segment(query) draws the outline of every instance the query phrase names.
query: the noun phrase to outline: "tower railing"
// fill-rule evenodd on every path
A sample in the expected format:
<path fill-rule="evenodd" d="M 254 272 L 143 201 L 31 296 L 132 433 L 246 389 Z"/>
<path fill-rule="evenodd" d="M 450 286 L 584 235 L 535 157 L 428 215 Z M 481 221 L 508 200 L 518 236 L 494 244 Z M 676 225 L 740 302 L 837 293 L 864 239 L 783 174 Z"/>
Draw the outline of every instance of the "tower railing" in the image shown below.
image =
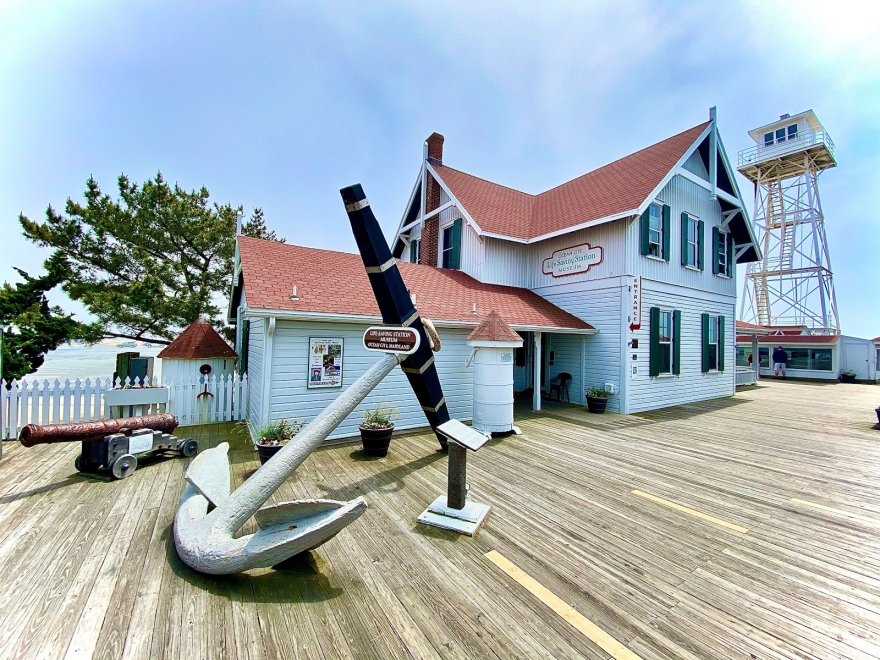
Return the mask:
<path fill-rule="evenodd" d="M 819 146 L 824 146 L 833 158 L 834 157 L 835 145 L 826 131 L 799 131 L 796 137 L 780 142 L 775 142 L 771 145 L 757 145 L 740 151 L 738 155 L 738 167 L 740 168 L 774 158 L 778 158 L 796 152 Z"/>

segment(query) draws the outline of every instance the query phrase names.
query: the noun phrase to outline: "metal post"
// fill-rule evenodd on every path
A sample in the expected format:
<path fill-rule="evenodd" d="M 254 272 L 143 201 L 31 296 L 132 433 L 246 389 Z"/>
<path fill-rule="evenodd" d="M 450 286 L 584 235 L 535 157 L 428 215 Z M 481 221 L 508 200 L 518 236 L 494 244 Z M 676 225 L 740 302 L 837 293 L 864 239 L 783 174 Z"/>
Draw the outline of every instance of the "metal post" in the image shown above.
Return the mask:
<path fill-rule="evenodd" d="M 757 335 L 752 335 L 752 346 L 753 368 L 755 372 L 755 381 L 759 380 L 760 376 L 759 344 Z"/>
<path fill-rule="evenodd" d="M 541 410 L 541 391 L 542 387 L 541 374 L 542 355 L 541 350 L 541 344 L 542 332 L 533 332 L 534 341 L 533 378 L 534 387 L 533 400 L 533 408 L 536 412 Z"/>
<path fill-rule="evenodd" d="M 467 449 L 454 441 L 448 444 L 449 451 L 448 456 L 448 475 L 447 506 L 453 509 L 463 509 L 466 503 L 467 489 L 466 471 L 467 453 Z"/>

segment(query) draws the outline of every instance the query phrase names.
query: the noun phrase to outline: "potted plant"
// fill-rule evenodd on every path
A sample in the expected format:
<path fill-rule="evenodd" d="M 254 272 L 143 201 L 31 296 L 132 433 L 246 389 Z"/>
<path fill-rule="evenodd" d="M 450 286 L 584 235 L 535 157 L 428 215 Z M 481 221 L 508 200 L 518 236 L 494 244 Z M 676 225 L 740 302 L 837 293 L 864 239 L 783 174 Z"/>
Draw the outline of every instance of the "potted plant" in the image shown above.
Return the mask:
<path fill-rule="evenodd" d="M 843 383 L 855 383 L 856 379 L 856 373 L 851 370 L 840 371 L 839 381 Z"/>
<path fill-rule="evenodd" d="M 394 426 L 394 421 L 399 415 L 398 410 L 395 406 L 381 402 L 377 407 L 364 411 L 362 422 L 359 426 L 364 453 L 369 456 L 386 456 L 388 451 Z"/>
<path fill-rule="evenodd" d="M 609 397 L 613 394 L 612 390 L 608 389 L 604 386 L 592 387 L 586 390 L 587 403 L 589 412 L 599 414 L 604 413 L 606 409 Z"/>
<path fill-rule="evenodd" d="M 258 430 L 255 444 L 261 464 L 264 464 L 273 456 L 292 438 L 302 429 L 302 423 L 297 420 L 290 422 L 286 419 L 281 419 L 270 423 Z"/>

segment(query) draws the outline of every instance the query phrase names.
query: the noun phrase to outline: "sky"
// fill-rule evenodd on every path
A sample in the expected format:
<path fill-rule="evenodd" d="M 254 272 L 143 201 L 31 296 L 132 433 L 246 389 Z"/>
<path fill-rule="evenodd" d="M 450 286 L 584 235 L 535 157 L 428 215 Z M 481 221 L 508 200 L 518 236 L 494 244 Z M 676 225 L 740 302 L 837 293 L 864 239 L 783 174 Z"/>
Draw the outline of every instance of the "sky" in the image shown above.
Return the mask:
<path fill-rule="evenodd" d="M 36 273 L 49 253 L 22 238 L 17 215 L 42 218 L 49 203 L 60 210 L 68 197 L 80 198 L 90 175 L 109 193 L 121 172 L 140 182 L 159 172 L 188 189 L 206 186 L 216 202 L 263 208 L 268 225 L 297 245 L 355 251 L 338 190 L 345 185 L 361 182 L 388 238 L 395 232 L 418 172 L 424 139 L 436 130 L 445 136 L 444 163 L 526 192 L 537 193 L 707 120 L 709 106 L 717 106 L 720 134 L 731 160 L 752 142 L 746 131 L 812 107 L 835 142 L 838 167 L 824 172 L 819 180 L 843 333 L 867 338 L 880 335 L 880 229 L 873 196 L 880 186 L 880 3 L 854 2 L 560 2 L 262 2 L 55 2 L 0 0 L 0 281 L 17 281 L 13 265 Z M 739 184 L 751 212 L 753 186 L 740 176 Z M 56 293 L 52 298 L 74 313 L 83 310 Z"/>

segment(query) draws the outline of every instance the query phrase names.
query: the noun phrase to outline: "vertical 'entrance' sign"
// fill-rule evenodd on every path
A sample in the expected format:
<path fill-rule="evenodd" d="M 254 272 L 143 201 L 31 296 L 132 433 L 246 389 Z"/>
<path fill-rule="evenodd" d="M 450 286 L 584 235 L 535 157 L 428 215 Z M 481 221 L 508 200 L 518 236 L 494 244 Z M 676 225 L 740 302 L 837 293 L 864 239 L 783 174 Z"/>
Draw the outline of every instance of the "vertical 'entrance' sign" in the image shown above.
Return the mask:
<path fill-rule="evenodd" d="M 633 277 L 630 286 L 630 323 L 629 328 L 632 333 L 641 328 L 641 276 L 637 277 Z"/>

